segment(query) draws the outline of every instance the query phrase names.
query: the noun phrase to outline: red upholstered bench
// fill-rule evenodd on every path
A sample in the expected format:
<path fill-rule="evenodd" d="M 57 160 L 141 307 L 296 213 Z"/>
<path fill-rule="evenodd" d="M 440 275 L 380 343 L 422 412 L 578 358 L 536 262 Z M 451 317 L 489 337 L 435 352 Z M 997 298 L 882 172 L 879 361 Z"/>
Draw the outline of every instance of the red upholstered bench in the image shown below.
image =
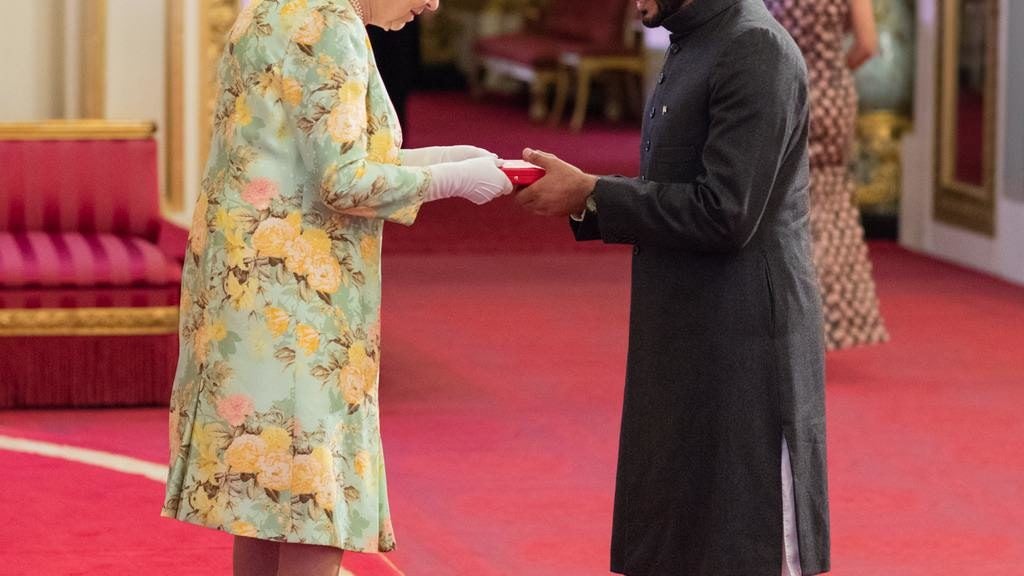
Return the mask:
<path fill-rule="evenodd" d="M 156 144 L 153 125 L 84 121 L 0 126 L 0 407 L 160 404 L 167 400 L 176 356 L 177 309 L 181 263 L 188 233 L 161 218 Z"/>

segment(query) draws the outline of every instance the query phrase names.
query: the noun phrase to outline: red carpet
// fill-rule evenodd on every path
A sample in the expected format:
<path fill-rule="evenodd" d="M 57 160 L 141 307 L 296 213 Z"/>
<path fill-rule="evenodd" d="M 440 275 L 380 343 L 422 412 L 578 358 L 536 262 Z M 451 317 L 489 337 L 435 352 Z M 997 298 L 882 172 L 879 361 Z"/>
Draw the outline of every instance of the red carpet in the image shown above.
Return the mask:
<path fill-rule="evenodd" d="M 399 548 L 389 559 L 405 573 L 416 576 L 497 575 L 566 576 L 605 574 L 627 324 L 628 256 L 620 251 L 590 254 L 473 256 L 389 256 L 385 263 L 385 351 L 382 384 L 383 427 Z M 872 246 L 881 298 L 894 341 L 888 345 L 829 356 L 828 407 L 834 574 L 839 576 L 1020 574 L 1024 565 L 1024 463 L 1020 448 L 1024 433 L 1024 289 L 911 254 L 886 244 Z M 157 518 L 162 489 L 158 483 L 88 466 L 0 451 L 0 574 L 228 574 L 229 542 L 224 535 Z M 27 437 L 103 449 L 163 463 L 167 447 L 163 409 L 115 411 L 0 412 L 0 435 Z M 397 573 L 378 559 L 352 554 L 345 562 L 359 576 Z"/>

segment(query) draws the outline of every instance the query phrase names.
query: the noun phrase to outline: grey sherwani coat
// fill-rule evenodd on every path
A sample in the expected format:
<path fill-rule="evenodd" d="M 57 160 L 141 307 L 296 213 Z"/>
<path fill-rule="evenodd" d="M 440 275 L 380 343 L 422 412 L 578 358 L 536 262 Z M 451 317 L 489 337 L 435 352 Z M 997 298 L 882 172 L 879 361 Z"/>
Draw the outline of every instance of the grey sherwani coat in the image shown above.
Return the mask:
<path fill-rule="evenodd" d="M 783 527 L 780 468 L 782 436 L 786 437 L 792 461 L 802 569 L 805 575 L 829 570 L 829 520 L 827 491 L 822 317 L 809 240 L 808 109 L 805 65 L 798 47 L 758 0 L 697 0 L 663 23 L 673 34 L 663 70 L 645 114 L 640 178 L 608 177 L 600 179 L 593 196 L 597 209 L 573 225 L 577 239 L 634 244 L 630 335 L 612 537 L 612 571 L 635 576 L 779 576 L 783 560 Z"/>

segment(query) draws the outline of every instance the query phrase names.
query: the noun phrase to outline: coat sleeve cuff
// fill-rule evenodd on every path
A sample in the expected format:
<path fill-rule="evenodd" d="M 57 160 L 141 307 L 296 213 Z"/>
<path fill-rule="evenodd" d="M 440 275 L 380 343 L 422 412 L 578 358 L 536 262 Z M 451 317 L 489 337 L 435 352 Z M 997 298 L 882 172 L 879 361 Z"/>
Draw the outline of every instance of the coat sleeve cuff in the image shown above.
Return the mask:
<path fill-rule="evenodd" d="M 637 244 L 637 239 L 631 216 L 634 210 L 633 201 L 638 193 L 639 182 L 634 179 L 619 177 L 602 177 L 597 182 L 593 195 L 597 208 L 597 213 L 600 219 L 600 231 L 602 240 L 609 244 Z"/>

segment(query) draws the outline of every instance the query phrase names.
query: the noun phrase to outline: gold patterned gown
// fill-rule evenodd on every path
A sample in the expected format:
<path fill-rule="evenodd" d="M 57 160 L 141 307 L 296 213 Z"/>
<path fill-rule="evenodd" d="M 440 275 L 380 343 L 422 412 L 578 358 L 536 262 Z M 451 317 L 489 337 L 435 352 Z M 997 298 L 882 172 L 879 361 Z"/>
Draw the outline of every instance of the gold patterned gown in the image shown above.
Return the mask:
<path fill-rule="evenodd" d="M 811 112 L 809 149 L 811 169 L 811 224 L 813 251 L 824 308 L 826 343 L 829 349 L 839 349 L 888 341 L 888 335 L 880 311 L 866 243 L 858 209 L 854 202 L 855 185 L 849 165 L 858 105 L 853 76 L 846 63 L 843 42 L 849 26 L 849 0 L 765 0 L 767 7 L 793 37 L 803 52 L 808 70 Z"/>
<path fill-rule="evenodd" d="M 265 0 L 251 2 L 236 22 L 220 65 L 214 139 L 192 228 L 182 284 L 179 364 L 170 409 L 170 469 L 163 515 L 243 536 L 364 551 L 388 551 L 394 547 L 378 418 L 378 370 L 380 359 L 380 241 L 384 220 L 410 224 L 415 219 L 431 175 L 427 169 L 399 167 L 400 128 L 374 63 L 364 26 L 347 0 Z"/>

